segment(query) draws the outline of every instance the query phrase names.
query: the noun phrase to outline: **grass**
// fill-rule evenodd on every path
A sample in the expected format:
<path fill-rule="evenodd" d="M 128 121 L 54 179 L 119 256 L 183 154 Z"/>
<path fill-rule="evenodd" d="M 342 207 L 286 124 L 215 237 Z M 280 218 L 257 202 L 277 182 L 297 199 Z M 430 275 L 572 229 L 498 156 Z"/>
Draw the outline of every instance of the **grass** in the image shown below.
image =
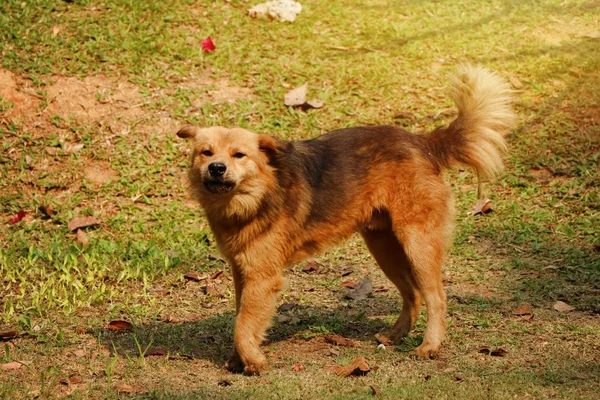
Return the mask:
<path fill-rule="evenodd" d="M 302 1 L 303 11 L 293 24 L 249 18 L 247 1 L 6 1 L 0 5 L 0 288 L 1 304 L 0 327 L 17 327 L 21 336 L 0 344 L 0 362 L 29 362 L 15 371 L 0 371 L 0 395 L 4 398 L 45 397 L 120 398 L 119 383 L 142 387 L 145 398 L 368 398 L 375 391 L 383 398 L 524 398 L 595 398 L 600 374 L 600 264 L 599 247 L 600 63 L 597 34 L 599 23 L 598 2 L 586 1 L 450 1 Z M 332 129 L 359 124 L 397 124 L 419 133 L 450 121 L 447 76 L 462 62 L 480 63 L 506 76 L 518 93 L 516 106 L 521 122 L 511 135 L 506 173 L 487 188 L 496 212 L 480 218 L 465 217 L 476 195 L 473 173 L 459 170 L 448 174 L 457 199 L 458 216 L 454 250 L 446 263 L 445 278 L 449 302 L 449 338 L 440 361 L 410 361 L 405 353 L 419 344 L 425 325 L 421 318 L 413 335 L 397 348 L 378 352 L 372 336 L 395 321 L 400 298 L 380 273 L 358 238 L 318 258 L 324 272 L 308 275 L 296 267 L 288 273 L 289 288 L 280 300 L 296 306 L 280 313 L 265 345 L 272 367 L 268 375 L 254 379 L 230 374 L 220 368 L 230 351 L 234 302 L 228 268 L 219 260 L 208 226 L 185 192 L 186 147 L 173 134 L 184 123 L 235 125 L 289 139 L 313 137 Z M 369 274 L 380 291 L 360 303 L 343 299 L 341 281 Z M 322 109 L 303 112 L 283 106 L 285 92 L 308 81 L 310 96 L 326 102 Z M 330 370 L 360 354 L 379 368 L 362 378 L 339 378 Z M 83 244 L 66 225 L 75 216 L 96 216 L 102 223 L 86 232 L 88 244 Z M 212 274 L 221 269 L 225 275 L 212 280 L 216 291 L 206 294 L 202 284 L 184 279 L 187 271 Z M 322 337 L 334 332 L 358 341 L 361 347 L 333 349 Z M 116 318 L 133 322 L 134 331 L 110 332 L 105 326 Z M 531 305 L 535 315 L 530 321 L 511 314 L 521 304 Z M 210 35 L 218 46 L 214 53 L 203 53 L 199 42 Z M 560 314 L 551 308 L 557 299 L 573 305 L 576 311 Z M 482 347 L 506 349 L 505 357 L 494 357 L 478 352 Z M 20 223 L 8 223 L 21 209 L 28 214 Z M 355 273 L 342 279 L 340 269 L 352 264 Z M 162 348 L 164 355 L 144 357 L 153 346 Z M 55 211 L 49 218 L 40 209 L 43 205 Z M 68 377 L 81 378 L 82 383 L 65 384 Z M 293 371 L 298 362 L 306 369 Z"/>

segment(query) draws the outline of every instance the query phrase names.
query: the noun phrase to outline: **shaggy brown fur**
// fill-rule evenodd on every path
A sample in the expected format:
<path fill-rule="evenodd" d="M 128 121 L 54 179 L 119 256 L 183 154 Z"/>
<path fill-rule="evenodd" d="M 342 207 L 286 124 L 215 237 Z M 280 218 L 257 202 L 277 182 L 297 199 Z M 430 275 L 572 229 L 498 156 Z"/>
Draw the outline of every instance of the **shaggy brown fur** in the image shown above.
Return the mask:
<path fill-rule="evenodd" d="M 382 342 L 393 342 L 407 335 L 417 319 L 422 301 L 428 306 L 427 326 L 423 342 L 413 353 L 426 359 L 437 355 L 445 334 L 446 301 L 441 278 L 442 261 L 451 239 L 454 215 L 452 194 L 442 175 L 443 170 L 458 163 L 474 167 L 480 176 L 492 176 L 502 168 L 501 154 L 505 149 L 504 133 L 511 127 L 514 117 L 510 107 L 510 89 L 498 76 L 480 68 L 464 67 L 453 80 L 452 95 L 460 114 L 448 127 L 437 129 L 427 135 L 415 135 L 393 126 L 357 127 L 337 130 L 308 141 L 289 142 L 237 128 L 185 126 L 177 135 L 192 140 L 193 152 L 189 175 L 193 194 L 203 208 L 222 254 L 232 266 L 236 295 L 235 353 L 228 365 L 231 370 L 242 370 L 247 374 L 258 374 L 266 368 L 267 362 L 259 347 L 275 311 L 277 295 L 282 289 L 284 268 L 347 239 L 356 229 L 361 233 L 370 251 L 386 275 L 400 290 L 403 300 L 402 311 L 395 325 L 387 332 L 377 337 Z"/>

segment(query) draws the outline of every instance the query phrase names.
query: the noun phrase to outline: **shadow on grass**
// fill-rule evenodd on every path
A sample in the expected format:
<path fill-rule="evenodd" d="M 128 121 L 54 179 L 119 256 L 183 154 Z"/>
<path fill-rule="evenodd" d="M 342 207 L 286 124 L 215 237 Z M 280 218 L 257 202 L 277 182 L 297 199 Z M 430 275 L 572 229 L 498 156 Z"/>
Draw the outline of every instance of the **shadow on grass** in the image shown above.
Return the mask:
<path fill-rule="evenodd" d="M 101 331 L 101 343 L 113 352 L 125 357 L 138 357 L 146 353 L 148 349 L 159 348 L 167 354 L 184 358 L 209 360 L 217 366 L 224 365 L 233 350 L 233 332 L 235 315 L 232 311 L 211 316 L 198 321 L 173 324 L 160 322 L 135 327 L 133 332 L 111 332 Z M 369 319 L 365 317 L 374 314 L 373 310 L 377 310 L 378 315 L 396 314 L 399 309 L 399 302 L 395 299 L 384 297 L 377 297 L 361 302 L 355 302 L 352 308 L 342 307 L 334 308 L 297 306 L 290 312 L 283 312 L 292 320 L 285 322 L 278 322 L 276 318 L 273 327 L 269 330 L 265 346 L 287 340 L 297 335 L 301 338 L 309 339 L 317 335 L 338 333 L 357 340 L 374 341 L 374 335 L 388 326 L 384 321 L 377 319 Z"/>

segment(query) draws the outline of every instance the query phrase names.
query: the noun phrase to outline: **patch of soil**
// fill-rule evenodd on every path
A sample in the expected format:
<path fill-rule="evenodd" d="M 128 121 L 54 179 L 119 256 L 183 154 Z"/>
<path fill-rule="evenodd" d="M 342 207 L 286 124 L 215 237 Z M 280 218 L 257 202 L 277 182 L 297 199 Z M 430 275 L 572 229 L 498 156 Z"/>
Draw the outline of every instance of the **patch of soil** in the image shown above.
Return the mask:
<path fill-rule="evenodd" d="M 28 81 L 16 77 L 12 72 L 0 68 L 0 95 L 5 103 L 12 103 L 12 107 L 6 107 L 0 116 L 4 121 L 14 118 L 18 118 L 24 120 L 29 120 L 33 114 L 32 111 L 37 110 L 41 102 L 41 98 L 35 94 L 33 89 Z"/>
<path fill-rule="evenodd" d="M 91 183 L 97 186 L 102 186 L 109 182 L 118 176 L 118 173 L 109 167 L 107 163 L 95 163 L 88 166 L 84 167 L 83 171 L 86 179 Z"/>
<path fill-rule="evenodd" d="M 125 133 L 127 129 L 143 120 L 146 113 L 142 110 L 143 101 L 140 95 L 139 87 L 128 82 L 122 78 L 108 78 L 102 75 L 87 77 L 82 81 L 74 77 L 57 77 L 55 82 L 47 87 L 48 105 L 43 112 L 49 117 L 57 116 L 65 120 L 72 119 L 81 124 L 94 123 L 101 125 L 106 125 L 115 133 Z"/>

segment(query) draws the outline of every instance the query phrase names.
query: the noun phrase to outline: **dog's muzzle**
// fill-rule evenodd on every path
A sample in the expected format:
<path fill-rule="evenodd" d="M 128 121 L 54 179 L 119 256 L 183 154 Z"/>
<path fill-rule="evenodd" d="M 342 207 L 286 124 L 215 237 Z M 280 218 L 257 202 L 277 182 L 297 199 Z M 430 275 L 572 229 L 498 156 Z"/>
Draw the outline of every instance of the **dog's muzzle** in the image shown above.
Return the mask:
<path fill-rule="evenodd" d="M 222 179 L 218 179 L 210 178 L 211 179 L 204 180 L 203 183 L 206 189 L 210 192 L 216 194 L 224 194 L 229 192 L 235 187 L 235 183 L 226 181 Z"/>

